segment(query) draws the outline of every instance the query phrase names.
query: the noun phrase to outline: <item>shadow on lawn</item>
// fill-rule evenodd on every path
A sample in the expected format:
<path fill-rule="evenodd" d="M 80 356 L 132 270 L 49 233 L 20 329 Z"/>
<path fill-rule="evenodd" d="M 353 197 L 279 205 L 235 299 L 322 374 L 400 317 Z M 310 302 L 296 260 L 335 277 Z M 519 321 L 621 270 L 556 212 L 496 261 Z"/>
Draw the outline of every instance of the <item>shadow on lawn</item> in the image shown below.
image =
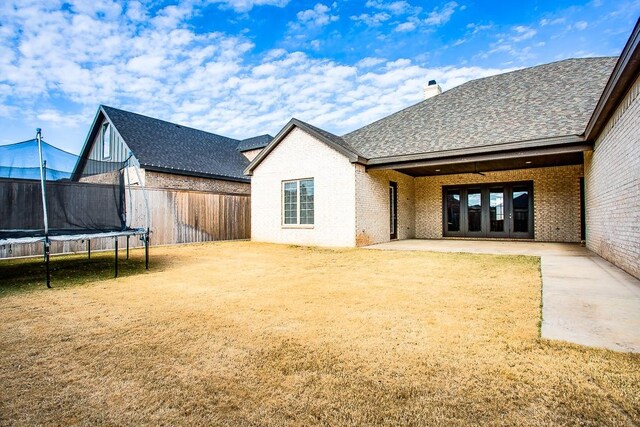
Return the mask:
<path fill-rule="evenodd" d="M 96 252 L 91 254 L 91 259 L 88 259 L 86 254 L 80 254 L 52 256 L 50 262 L 52 288 L 67 288 L 93 282 L 114 279 L 114 254 L 111 250 L 106 252 Z M 46 289 L 46 274 L 45 265 L 42 257 L 0 260 L 0 297 L 13 293 Z M 143 250 L 132 250 L 128 261 L 123 253 L 119 254 L 118 267 L 118 277 L 124 277 L 146 273 Z M 156 257 L 150 256 L 150 273 L 162 267 L 167 263 L 165 257 Z"/>

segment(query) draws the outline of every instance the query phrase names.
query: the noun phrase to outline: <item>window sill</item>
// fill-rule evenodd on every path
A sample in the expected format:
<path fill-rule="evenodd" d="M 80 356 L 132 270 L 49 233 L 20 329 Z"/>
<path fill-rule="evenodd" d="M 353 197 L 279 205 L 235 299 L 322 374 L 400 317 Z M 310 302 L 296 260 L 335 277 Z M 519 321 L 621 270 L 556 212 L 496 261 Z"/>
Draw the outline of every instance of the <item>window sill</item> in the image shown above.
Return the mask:
<path fill-rule="evenodd" d="M 281 228 L 284 229 L 313 229 L 314 227 L 314 225 L 313 224 L 305 225 L 288 224 L 286 225 L 281 225 Z"/>

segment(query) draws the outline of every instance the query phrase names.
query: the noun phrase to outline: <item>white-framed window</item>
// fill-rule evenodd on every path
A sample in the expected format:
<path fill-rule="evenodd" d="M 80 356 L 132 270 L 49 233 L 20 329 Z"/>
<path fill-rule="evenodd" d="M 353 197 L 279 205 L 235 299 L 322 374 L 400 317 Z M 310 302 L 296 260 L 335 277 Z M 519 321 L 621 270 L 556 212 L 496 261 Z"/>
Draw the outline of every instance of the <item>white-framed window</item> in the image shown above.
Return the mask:
<path fill-rule="evenodd" d="M 285 226 L 306 226 L 314 224 L 314 178 L 307 178 L 305 179 L 282 181 L 282 200 L 283 204 L 282 215 L 282 224 Z"/>
<path fill-rule="evenodd" d="M 102 126 L 102 144 L 103 152 L 102 154 L 105 159 L 111 157 L 111 131 L 109 123 L 104 123 Z"/>

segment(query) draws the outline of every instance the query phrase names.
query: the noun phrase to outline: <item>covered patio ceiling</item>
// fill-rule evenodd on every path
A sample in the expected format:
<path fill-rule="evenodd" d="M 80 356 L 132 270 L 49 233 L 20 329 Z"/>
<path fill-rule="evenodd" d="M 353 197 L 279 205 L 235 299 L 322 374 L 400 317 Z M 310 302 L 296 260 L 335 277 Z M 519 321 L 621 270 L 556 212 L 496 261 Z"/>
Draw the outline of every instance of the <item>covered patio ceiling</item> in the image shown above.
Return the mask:
<path fill-rule="evenodd" d="M 593 149 L 588 143 L 575 145 L 536 149 L 520 150 L 463 156 L 434 158 L 421 160 L 380 164 L 371 164 L 367 166 L 367 170 L 387 170 L 391 169 L 414 177 L 469 173 L 497 171 L 583 164 L 583 152 Z"/>

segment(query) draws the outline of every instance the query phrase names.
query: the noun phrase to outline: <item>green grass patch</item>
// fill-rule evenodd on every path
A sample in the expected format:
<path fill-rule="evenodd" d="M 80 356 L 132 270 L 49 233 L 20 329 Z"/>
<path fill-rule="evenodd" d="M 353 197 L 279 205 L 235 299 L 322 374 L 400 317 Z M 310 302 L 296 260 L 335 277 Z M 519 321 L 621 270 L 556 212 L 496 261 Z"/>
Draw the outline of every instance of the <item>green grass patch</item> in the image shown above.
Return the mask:
<path fill-rule="evenodd" d="M 55 288 L 67 288 L 82 285 L 88 283 L 113 279 L 115 260 L 113 250 L 104 252 L 93 252 L 89 260 L 86 254 L 58 255 L 50 258 L 51 286 Z M 43 257 L 11 259 L 0 260 L 0 297 L 19 292 L 27 292 L 46 288 L 46 268 Z M 130 256 L 127 261 L 124 251 L 119 255 L 118 266 L 118 276 L 123 277 L 145 273 L 144 251 L 140 249 L 130 250 Z"/>

